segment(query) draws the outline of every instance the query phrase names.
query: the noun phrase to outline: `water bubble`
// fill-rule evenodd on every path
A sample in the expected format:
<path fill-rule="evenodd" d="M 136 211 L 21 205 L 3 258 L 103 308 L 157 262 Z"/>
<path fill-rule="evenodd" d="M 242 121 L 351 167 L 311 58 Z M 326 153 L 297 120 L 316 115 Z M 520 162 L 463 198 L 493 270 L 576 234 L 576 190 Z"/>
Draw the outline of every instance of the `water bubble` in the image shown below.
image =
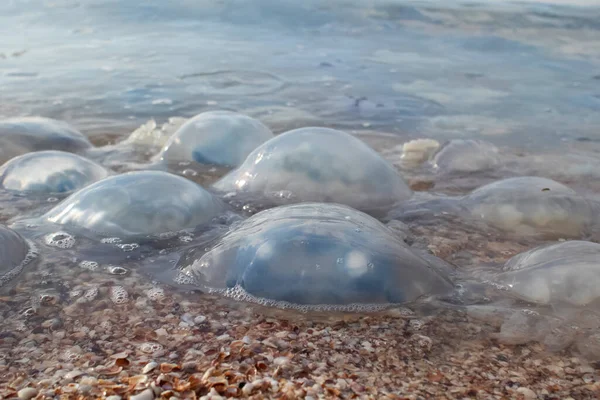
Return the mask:
<path fill-rule="evenodd" d="M 126 244 L 117 244 L 116 246 L 125 252 L 130 252 L 138 248 L 139 248 L 139 244 L 135 243 L 128 243 Z"/>
<path fill-rule="evenodd" d="M 107 268 L 108 273 L 112 274 L 113 275 L 124 275 L 128 273 L 130 271 L 129 270 L 123 267 L 119 266 L 108 265 Z"/>
<path fill-rule="evenodd" d="M 146 292 L 147 297 L 152 300 L 155 301 L 163 299 L 165 296 L 164 289 L 163 289 L 159 287 L 153 287 Z"/>
<path fill-rule="evenodd" d="M 114 244 L 121 243 L 122 241 L 122 239 L 117 237 L 114 237 L 110 238 L 105 238 L 101 239 L 101 243 L 108 244 Z"/>
<path fill-rule="evenodd" d="M 153 342 L 144 342 L 146 343 L 142 343 L 139 347 L 140 351 L 144 352 L 149 354 L 154 353 L 163 349 L 163 347 L 161 344 Z"/>

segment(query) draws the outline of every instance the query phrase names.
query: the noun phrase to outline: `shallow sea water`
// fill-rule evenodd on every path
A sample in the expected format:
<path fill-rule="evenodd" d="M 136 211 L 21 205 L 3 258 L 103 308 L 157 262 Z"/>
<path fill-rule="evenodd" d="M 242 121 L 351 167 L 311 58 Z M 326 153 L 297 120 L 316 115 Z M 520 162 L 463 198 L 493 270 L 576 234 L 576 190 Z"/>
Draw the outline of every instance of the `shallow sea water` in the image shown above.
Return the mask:
<path fill-rule="evenodd" d="M 137 1 L 14 0 L 0 4 L 0 119 L 38 115 L 65 121 L 85 134 L 96 147 L 82 154 L 118 174 L 132 171 L 165 169 L 208 188 L 232 169 L 225 166 L 203 166 L 187 161 L 159 165 L 155 159 L 168 138 L 188 118 L 208 110 L 232 110 L 258 119 L 276 134 L 301 127 L 316 126 L 339 129 L 355 135 L 395 166 L 415 193 L 415 200 L 377 217 L 414 250 L 437 256 L 455 267 L 456 294 L 413 305 L 427 314 L 439 308 L 460 309 L 486 321 L 500 320 L 500 337 L 517 344 L 534 338 L 560 351 L 583 331 L 583 352 L 600 359 L 600 341 L 590 341 L 588 333 L 600 328 L 600 310 L 595 302 L 582 308 L 530 303 L 489 282 L 510 257 L 546 243 L 567 239 L 600 240 L 596 229 L 578 226 L 596 218 L 600 186 L 600 4 L 581 2 L 566 4 L 491 2 L 452 3 L 381 0 L 362 2 L 218 1 Z M 204 296 L 180 275 L 181 260 L 192 248 L 210 250 L 230 226 L 268 206 L 244 195 L 226 198 L 227 209 L 211 226 L 170 234 L 100 239 L 93 233 L 40 223 L 41 216 L 70 194 L 20 194 L 1 189 L 0 194 L 0 222 L 12 226 L 37 245 L 39 254 L 4 290 L 3 320 L 8 324 L 35 324 L 36 313 L 43 315 L 44 301 L 72 307 L 101 299 L 117 308 L 142 296 L 153 297 L 182 283 L 190 300 Z M 486 184 L 515 176 L 536 176 L 553 179 L 567 186 L 593 203 L 590 213 L 559 220 L 562 226 L 576 227 L 542 234 L 485 223 L 452 208 L 453 201 Z M 491 143 L 499 149 L 479 158 L 482 149 L 468 147 L 453 158 L 458 163 L 428 162 L 431 151 L 418 144 L 412 153 L 405 143 L 426 137 L 443 145 L 452 139 L 472 139 Z"/>

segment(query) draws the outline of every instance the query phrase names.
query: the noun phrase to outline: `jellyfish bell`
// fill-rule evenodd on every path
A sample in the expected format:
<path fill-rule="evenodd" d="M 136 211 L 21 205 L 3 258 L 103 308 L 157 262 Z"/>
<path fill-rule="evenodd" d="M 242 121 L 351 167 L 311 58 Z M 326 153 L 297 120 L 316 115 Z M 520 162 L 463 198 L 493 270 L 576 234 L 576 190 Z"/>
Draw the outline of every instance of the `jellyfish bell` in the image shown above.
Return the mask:
<path fill-rule="evenodd" d="M 75 154 L 61 151 L 54 151 L 49 150 L 29 153 L 13 158 L 0 167 L 0 185 L 4 188 L 11 191 L 49 194 L 50 193 L 66 193 L 83 188 L 89 184 L 106 177 L 110 174 L 105 168 L 94 162 Z"/>
<path fill-rule="evenodd" d="M 26 241 L 20 234 L 0 224 L 0 289 L 18 275 L 26 265 L 36 257 L 36 250 L 34 246 Z"/>
<path fill-rule="evenodd" d="M 434 260 L 422 257 L 376 219 L 346 206 L 334 204 L 306 203 L 273 208 L 259 213 L 238 225 L 221 239 L 216 246 L 206 253 L 202 250 L 191 250 L 179 263 L 182 274 L 205 290 L 242 300 L 267 303 L 277 306 L 334 308 L 338 310 L 375 307 L 414 301 L 422 297 L 449 292 L 453 286 L 440 265 L 435 265 Z"/>
<path fill-rule="evenodd" d="M 500 162 L 499 155 L 499 149 L 491 143 L 482 140 L 464 139 L 456 139 L 448 142 L 438 150 L 431 161 L 431 163 L 436 170 L 441 173 L 469 173 L 493 169 L 498 166 Z"/>
<path fill-rule="evenodd" d="M 199 114 L 186 122 L 170 137 L 158 156 L 159 160 L 164 163 L 187 161 L 195 162 L 200 164 L 217 165 L 235 167 L 241 164 L 248 155 L 257 147 L 274 136 L 269 128 L 256 119 L 237 113 L 226 111 L 211 111 Z"/>
<path fill-rule="evenodd" d="M 39 117 L 20 117 L 0 120 L 0 162 L 5 162 L 14 157 L 29 152 L 43 150 L 58 150 L 77 153 L 91 148 L 93 146 L 85 136 L 64 122 L 52 119 Z"/>
<path fill-rule="evenodd" d="M 252 196 L 260 196 L 274 204 L 286 204 L 292 202 L 327 202 L 344 204 L 371 213 L 385 210 L 411 197 L 412 192 L 392 165 L 385 160 L 376 152 L 357 138 L 344 132 L 326 128 L 301 128 L 284 133 L 266 142 L 252 152 L 240 167 L 230 173 L 214 184 L 214 188 L 224 193 Z"/>
<path fill-rule="evenodd" d="M 209 222 L 225 210 L 224 204 L 210 193 L 198 185 L 184 178 L 161 171 L 144 171 L 127 173 L 103 179 L 76 192 L 64 200 L 41 217 L 40 222 L 82 229 L 107 237 L 126 237 L 152 235 L 192 228 Z"/>
<path fill-rule="evenodd" d="M 573 190 L 553 180 L 539 177 L 516 177 L 502 180 L 486 185 L 475 190 L 461 200 L 462 205 L 470 212 L 471 216 L 485 221 L 489 224 L 501 229 L 521 234 L 532 234 L 553 237 L 580 237 L 589 230 L 593 215 L 593 206 L 591 202 L 578 194 Z"/>
<path fill-rule="evenodd" d="M 577 306 L 583 306 L 600 302 L 600 287 L 597 283 L 600 279 L 600 244 L 584 241 L 575 240 L 544 245 L 514 256 L 505 264 L 503 272 L 497 275 L 495 281 L 512 293 L 525 300 L 540 304 L 557 304 L 561 303 Z"/>

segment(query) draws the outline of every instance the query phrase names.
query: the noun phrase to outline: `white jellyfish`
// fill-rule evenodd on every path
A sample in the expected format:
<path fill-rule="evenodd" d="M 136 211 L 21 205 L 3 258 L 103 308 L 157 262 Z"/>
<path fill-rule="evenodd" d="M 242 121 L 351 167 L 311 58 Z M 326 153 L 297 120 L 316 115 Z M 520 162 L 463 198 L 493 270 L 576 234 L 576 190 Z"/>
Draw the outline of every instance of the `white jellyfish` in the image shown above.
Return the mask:
<path fill-rule="evenodd" d="M 76 192 L 41 217 L 49 223 L 78 227 L 109 237 L 122 237 L 138 235 L 146 235 L 177 231 L 207 223 L 224 211 L 224 204 L 200 186 L 184 178 L 164 172 L 156 171 L 143 171 L 127 173 L 103 179 Z"/>
<path fill-rule="evenodd" d="M 16 232 L 4 226 L 0 225 L 0 288 L 19 274 L 25 265 L 31 261 L 35 256 L 35 249 L 31 248 L 24 238 Z"/>
<path fill-rule="evenodd" d="M 192 118 L 182 125 L 169 139 L 158 156 L 162 162 L 194 161 L 201 164 L 229 166 L 238 166 L 257 147 L 274 136 L 272 132 L 258 120 L 238 113 L 223 111 L 213 111 L 202 113 Z"/>
<path fill-rule="evenodd" d="M 90 148 L 93 146 L 85 136 L 64 122 L 46 118 L 38 117 L 22 117 L 20 118 L 13 118 L 4 120 L 0 120 L 0 162 L 4 163 L 8 160 L 16 156 L 29 152 L 43 150 L 59 150 L 71 152 L 79 152 Z"/>
<path fill-rule="evenodd" d="M 221 239 L 210 252 L 192 250 L 181 262 L 182 273 L 204 289 L 228 295 L 240 300 L 253 298 L 296 305 L 345 306 L 360 304 L 388 304 L 414 301 L 422 296 L 436 295 L 449 292 L 452 286 L 446 275 L 446 267 L 440 259 L 438 266 L 435 257 L 423 257 L 413 250 L 376 219 L 348 207 L 335 204 L 305 203 L 274 208 L 258 213 L 240 224 Z"/>
<path fill-rule="evenodd" d="M 433 157 L 432 162 L 433 166 L 441 173 L 463 173 L 474 172 L 493 169 L 500 163 L 498 148 L 491 143 L 479 140 L 470 140 L 459 139 L 452 140 L 445 144 Z"/>
<path fill-rule="evenodd" d="M 214 186 L 217 190 L 228 193 L 243 193 L 262 196 L 276 204 L 307 201 L 340 203 L 368 212 L 377 212 L 388 208 L 411 197 L 412 192 L 392 165 L 385 160 L 375 151 L 355 137 L 343 132 L 326 128 L 303 128 L 286 132 L 268 141 L 252 152 L 241 166 L 218 181 Z"/>
<path fill-rule="evenodd" d="M 586 305 L 600 299 L 600 244 L 584 241 L 566 241 L 538 247 L 515 256 L 506 263 L 503 271 L 494 279 L 513 293 L 525 300 L 541 304 L 567 303 L 573 305 Z"/>
<path fill-rule="evenodd" d="M 43 193 L 67 193 L 84 187 L 89 184 L 108 176 L 108 171 L 101 165 L 75 154 L 59 151 L 39 151 L 15 157 L 0 167 L 0 185 L 4 188 L 10 190 Z"/>
<path fill-rule="evenodd" d="M 479 188 L 463 198 L 460 202 L 468 211 L 471 215 L 501 229 L 521 234 L 538 234 L 556 237 L 579 237 L 587 231 L 592 220 L 593 208 L 592 203 L 568 187 L 550 179 L 535 177 L 518 177 L 498 181 Z"/>

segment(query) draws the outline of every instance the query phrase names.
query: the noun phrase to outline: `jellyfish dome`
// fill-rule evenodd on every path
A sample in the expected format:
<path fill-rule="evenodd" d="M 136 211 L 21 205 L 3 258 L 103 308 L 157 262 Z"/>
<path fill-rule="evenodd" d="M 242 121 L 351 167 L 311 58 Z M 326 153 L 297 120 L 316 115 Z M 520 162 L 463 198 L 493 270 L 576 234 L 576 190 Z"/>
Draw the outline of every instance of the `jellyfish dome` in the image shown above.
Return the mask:
<path fill-rule="evenodd" d="M 491 143 L 479 140 L 468 140 L 459 139 L 452 140 L 445 144 L 434 156 L 432 162 L 433 166 L 441 173 L 463 173 L 474 172 L 492 169 L 499 164 L 499 151 L 497 147 Z"/>
<path fill-rule="evenodd" d="M 301 128 L 284 133 L 268 141 L 252 152 L 241 166 L 218 181 L 214 186 L 217 190 L 229 193 L 245 193 L 263 196 L 277 203 L 313 201 L 345 204 L 367 212 L 377 211 L 391 207 L 412 196 L 412 192 L 392 165 L 385 160 L 375 151 L 353 136 L 343 132 L 326 128 Z"/>
<path fill-rule="evenodd" d="M 538 247 L 515 256 L 505 264 L 503 273 L 499 274 L 496 281 L 518 296 L 526 300 L 542 304 L 559 303 L 567 303 L 573 305 L 586 305 L 600 299 L 600 284 L 600 244 L 584 241 L 567 241 Z"/>
<path fill-rule="evenodd" d="M 23 237 L 16 232 L 4 226 L 0 225 L 0 288 L 20 273 L 24 266 L 34 258 L 35 254 L 35 250 L 30 247 Z"/>
<path fill-rule="evenodd" d="M 76 192 L 45 214 L 42 219 L 48 222 L 61 225 L 68 225 L 88 230 L 102 235 L 121 237 L 157 234 L 190 228 L 207 223 L 224 211 L 223 203 L 200 186 L 184 178 L 164 172 L 156 171 L 144 171 L 127 173 L 103 179 Z"/>
<path fill-rule="evenodd" d="M 474 217 L 484 219 L 487 223 L 502 229 L 522 234 L 539 234 L 557 237 L 579 237 L 586 232 L 592 219 L 592 210 L 590 202 L 579 195 L 573 190 L 553 180 L 539 177 L 516 177 L 502 180 L 486 185 L 475 190 L 463 199 L 463 203 Z"/>
<path fill-rule="evenodd" d="M 85 136 L 64 122 L 46 118 L 38 117 L 23 117 L 21 118 L 13 118 L 0 121 L 0 162 L 3 163 L 16 156 L 29 152 L 43 150 L 58 150 L 70 152 L 80 152 L 93 146 Z"/>
<path fill-rule="evenodd" d="M 60 151 L 40 151 L 22 155 L 12 159 L 0 167 L 0 185 L 7 190 L 46 193 L 65 193 L 77 190 L 108 176 L 108 171 L 100 165 L 78 155 Z"/>
<path fill-rule="evenodd" d="M 257 147 L 274 136 L 272 132 L 258 120 L 238 113 L 223 111 L 213 111 L 202 113 L 190 119 L 177 130 L 166 143 L 159 155 L 159 159 L 164 162 L 193 161 L 202 164 L 229 166 L 239 166 L 250 153 Z"/>
<path fill-rule="evenodd" d="M 305 203 L 274 208 L 256 214 L 233 229 L 209 252 L 199 255 L 193 250 L 182 260 L 182 273 L 206 290 L 249 301 L 260 299 L 274 305 L 318 306 L 322 308 L 329 305 L 338 310 L 359 305 L 381 305 L 414 301 L 420 297 L 448 292 L 453 287 L 442 271 L 431 259 L 420 256 L 376 219 L 348 207 L 335 204 Z"/>

